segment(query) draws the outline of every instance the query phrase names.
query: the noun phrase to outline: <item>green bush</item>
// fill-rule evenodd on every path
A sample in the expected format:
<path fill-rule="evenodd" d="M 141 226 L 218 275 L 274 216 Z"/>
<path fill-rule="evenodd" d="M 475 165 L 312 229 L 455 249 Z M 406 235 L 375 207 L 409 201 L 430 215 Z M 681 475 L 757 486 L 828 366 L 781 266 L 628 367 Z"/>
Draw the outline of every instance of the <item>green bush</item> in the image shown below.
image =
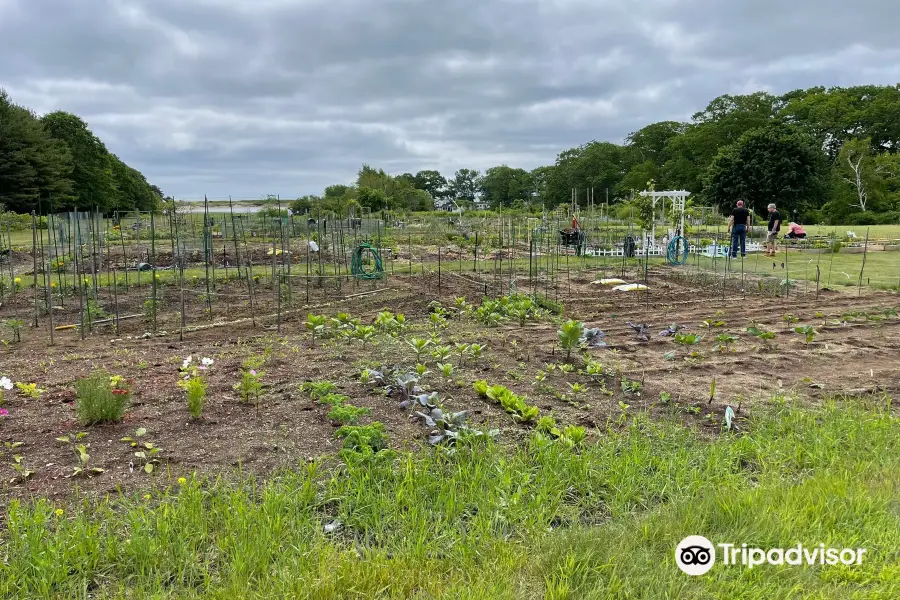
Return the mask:
<path fill-rule="evenodd" d="M 86 378 L 76 381 L 75 385 L 76 393 L 76 409 L 79 421 L 85 425 L 107 422 L 120 421 L 130 398 L 131 392 L 126 382 L 119 376 L 111 376 L 104 369 L 96 369 Z"/>

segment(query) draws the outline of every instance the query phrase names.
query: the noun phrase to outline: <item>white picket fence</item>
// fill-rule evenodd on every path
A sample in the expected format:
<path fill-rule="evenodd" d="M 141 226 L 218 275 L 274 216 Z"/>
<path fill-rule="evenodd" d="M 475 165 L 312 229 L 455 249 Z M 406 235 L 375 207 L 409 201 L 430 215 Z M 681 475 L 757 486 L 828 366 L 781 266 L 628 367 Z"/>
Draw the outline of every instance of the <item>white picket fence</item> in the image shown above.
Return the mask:
<path fill-rule="evenodd" d="M 695 255 L 697 254 L 711 258 L 716 257 L 727 257 L 730 249 L 730 245 L 713 243 L 704 247 L 700 247 L 694 244 L 690 245 L 689 252 Z M 635 247 L 634 256 L 637 257 L 649 256 L 652 257 L 665 257 L 667 254 L 667 246 L 653 243 L 646 250 L 639 244 Z M 589 248 L 585 250 L 585 256 L 602 257 L 624 257 L 624 247 L 616 247 L 611 249 Z M 750 242 L 748 241 L 745 246 L 747 253 L 758 252 L 763 250 L 763 245 L 757 242 Z"/>

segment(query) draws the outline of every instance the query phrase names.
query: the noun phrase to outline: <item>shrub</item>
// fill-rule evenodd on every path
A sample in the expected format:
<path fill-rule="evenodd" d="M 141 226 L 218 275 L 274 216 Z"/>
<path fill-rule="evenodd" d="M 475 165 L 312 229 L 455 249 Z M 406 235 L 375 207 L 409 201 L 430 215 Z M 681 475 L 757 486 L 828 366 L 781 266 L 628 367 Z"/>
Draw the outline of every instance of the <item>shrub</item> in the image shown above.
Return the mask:
<path fill-rule="evenodd" d="M 76 382 L 76 407 L 79 420 L 84 425 L 107 422 L 120 421 L 131 395 L 131 391 L 128 382 L 118 376 L 111 376 L 104 369 L 96 369 L 89 376 Z"/>

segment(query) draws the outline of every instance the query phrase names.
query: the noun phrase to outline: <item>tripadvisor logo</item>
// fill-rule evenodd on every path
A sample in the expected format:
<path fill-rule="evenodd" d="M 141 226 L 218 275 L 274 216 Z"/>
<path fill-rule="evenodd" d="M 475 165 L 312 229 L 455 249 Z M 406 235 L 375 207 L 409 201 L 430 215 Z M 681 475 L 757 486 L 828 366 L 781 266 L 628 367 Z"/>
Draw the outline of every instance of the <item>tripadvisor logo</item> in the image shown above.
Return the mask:
<path fill-rule="evenodd" d="M 764 564 L 797 566 L 804 565 L 860 565 L 867 549 L 861 548 L 826 548 L 824 544 L 810 547 L 799 544 L 790 548 L 773 548 L 767 549 L 750 547 L 746 544 L 720 543 L 715 545 L 705 537 L 693 535 L 685 538 L 676 547 L 675 556 L 678 567 L 686 574 L 696 576 L 705 574 L 711 570 L 718 557 L 724 565 L 730 566 L 741 565 L 750 569 Z"/>

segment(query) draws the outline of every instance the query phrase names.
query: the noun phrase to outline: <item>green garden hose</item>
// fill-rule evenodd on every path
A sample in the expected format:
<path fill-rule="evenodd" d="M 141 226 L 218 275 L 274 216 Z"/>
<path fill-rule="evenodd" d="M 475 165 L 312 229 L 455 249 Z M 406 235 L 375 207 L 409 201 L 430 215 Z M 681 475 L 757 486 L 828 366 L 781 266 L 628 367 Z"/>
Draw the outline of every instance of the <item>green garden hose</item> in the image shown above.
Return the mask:
<path fill-rule="evenodd" d="M 368 280 L 373 280 L 382 278 L 384 273 L 382 259 L 377 249 L 369 243 L 361 243 L 352 254 L 351 269 L 352 274 L 359 279 Z M 363 255 L 364 251 L 370 253 L 374 261 L 374 269 L 368 271 L 363 268 Z"/>

